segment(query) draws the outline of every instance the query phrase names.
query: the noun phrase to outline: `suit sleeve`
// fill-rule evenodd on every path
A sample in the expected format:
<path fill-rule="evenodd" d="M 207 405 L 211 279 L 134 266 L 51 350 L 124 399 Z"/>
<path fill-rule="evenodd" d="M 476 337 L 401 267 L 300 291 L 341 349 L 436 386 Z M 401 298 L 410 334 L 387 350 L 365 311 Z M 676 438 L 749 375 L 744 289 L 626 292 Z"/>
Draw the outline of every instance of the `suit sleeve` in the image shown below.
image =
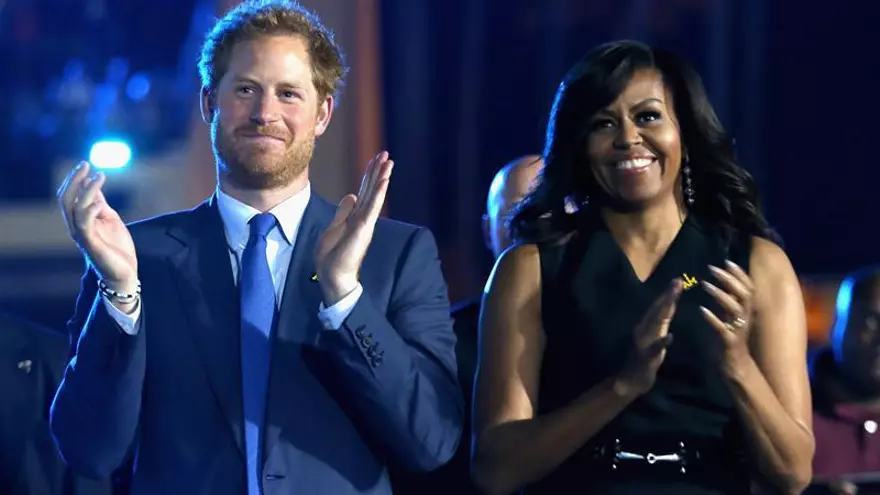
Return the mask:
<path fill-rule="evenodd" d="M 323 337 L 335 343 L 331 355 L 348 401 L 355 408 L 359 423 L 369 429 L 373 437 L 382 442 L 397 465 L 416 471 L 430 471 L 446 463 L 454 455 L 461 436 L 464 413 L 463 398 L 457 379 L 454 335 L 446 284 L 442 275 L 436 244 L 430 232 L 422 228 L 413 234 L 400 262 L 387 313 L 379 310 L 365 291 L 339 330 L 325 332 Z"/>
<path fill-rule="evenodd" d="M 138 425 L 145 371 L 145 337 L 141 327 L 135 336 L 125 333 L 111 317 L 97 292 L 97 278 L 92 270 L 88 269 L 84 276 L 74 315 L 68 323 L 71 340 L 70 358 L 50 411 L 50 427 L 60 454 L 74 471 L 85 476 L 99 478 L 107 477 L 124 461 L 134 441 Z M 146 317 L 143 307 L 137 325 L 142 326 Z"/>

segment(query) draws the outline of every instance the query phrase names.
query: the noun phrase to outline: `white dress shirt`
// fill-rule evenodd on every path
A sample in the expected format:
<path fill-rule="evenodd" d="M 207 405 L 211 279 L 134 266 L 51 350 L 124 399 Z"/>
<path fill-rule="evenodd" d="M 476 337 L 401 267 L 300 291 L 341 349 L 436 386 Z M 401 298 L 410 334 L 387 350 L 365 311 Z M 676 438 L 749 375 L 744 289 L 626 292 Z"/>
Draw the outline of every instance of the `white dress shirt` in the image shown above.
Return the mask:
<path fill-rule="evenodd" d="M 309 183 L 304 188 L 269 211 L 276 217 L 278 224 L 267 236 L 266 254 L 276 295 L 276 305 L 280 306 L 295 240 L 307 205 L 311 195 Z M 223 223 L 235 284 L 238 282 L 241 258 L 250 234 L 249 220 L 261 212 L 217 189 L 217 206 Z M 334 305 L 324 309 L 323 302 L 317 310 L 319 318 L 326 329 L 338 330 L 351 312 L 362 295 L 363 289 L 359 283 L 354 290 Z M 133 335 L 137 333 L 137 324 L 140 314 L 139 302 L 131 314 L 125 314 L 117 308 L 105 296 L 104 303 L 108 312 L 126 334 Z"/>

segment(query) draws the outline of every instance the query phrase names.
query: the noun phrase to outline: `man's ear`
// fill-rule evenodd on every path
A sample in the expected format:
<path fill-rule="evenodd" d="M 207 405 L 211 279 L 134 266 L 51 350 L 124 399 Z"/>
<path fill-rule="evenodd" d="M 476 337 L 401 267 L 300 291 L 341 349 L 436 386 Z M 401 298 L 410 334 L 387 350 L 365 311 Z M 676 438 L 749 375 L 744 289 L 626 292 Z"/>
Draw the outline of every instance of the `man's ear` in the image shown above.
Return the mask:
<path fill-rule="evenodd" d="M 209 88 L 203 87 L 200 93 L 200 111 L 202 119 L 206 124 L 211 124 L 213 120 L 215 108 L 214 100 L 214 96 L 212 92 Z"/>
<path fill-rule="evenodd" d="M 328 95 L 318 107 L 315 131 L 315 137 L 320 137 L 326 130 L 329 125 L 335 106 L 335 99 L 332 95 Z"/>

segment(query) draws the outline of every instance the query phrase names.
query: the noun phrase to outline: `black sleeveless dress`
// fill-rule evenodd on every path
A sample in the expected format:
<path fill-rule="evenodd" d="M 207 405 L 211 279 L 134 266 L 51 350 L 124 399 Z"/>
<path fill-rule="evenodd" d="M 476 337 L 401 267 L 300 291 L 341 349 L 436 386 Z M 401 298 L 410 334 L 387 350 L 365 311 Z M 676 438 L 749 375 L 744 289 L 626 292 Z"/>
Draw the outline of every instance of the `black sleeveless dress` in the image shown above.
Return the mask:
<path fill-rule="evenodd" d="M 653 273 L 643 283 L 636 275 L 630 263 L 597 214 L 585 213 L 579 233 L 562 244 L 539 246 L 542 276 L 542 320 L 547 339 L 540 380 L 539 414 L 544 414 L 569 404 L 578 396 L 620 370 L 633 344 L 633 329 L 651 305 L 668 287 L 673 278 L 680 278 L 686 283 L 670 328 L 674 336 L 652 390 L 633 403 L 591 441 L 546 478 L 525 489 L 525 493 L 555 494 L 584 493 L 611 494 L 691 494 L 750 493 L 749 474 L 744 461 L 745 440 L 737 421 L 733 399 L 707 350 L 716 331 L 703 318 L 698 308 L 701 304 L 724 318 L 716 302 L 698 285 L 697 280 L 715 281 L 707 265 L 724 266 L 724 259 L 730 259 L 748 271 L 749 241 L 724 242 L 722 236 L 690 214 Z M 610 470 L 605 458 L 597 461 L 597 450 L 617 440 L 624 448 L 654 440 L 654 445 L 687 443 L 716 454 L 683 470 L 657 469 L 657 474 L 643 461 L 638 475 L 627 475 L 625 470 Z M 725 454 L 719 462 L 717 453 Z"/>

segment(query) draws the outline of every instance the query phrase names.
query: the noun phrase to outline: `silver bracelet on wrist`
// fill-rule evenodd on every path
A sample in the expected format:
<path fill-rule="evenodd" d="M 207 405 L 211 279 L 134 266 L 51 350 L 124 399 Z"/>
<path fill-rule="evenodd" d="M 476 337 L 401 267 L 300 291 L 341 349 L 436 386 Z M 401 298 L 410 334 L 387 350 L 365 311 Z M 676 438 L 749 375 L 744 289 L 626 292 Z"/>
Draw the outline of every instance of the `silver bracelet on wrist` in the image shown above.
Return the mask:
<path fill-rule="evenodd" d="M 100 279 L 98 281 L 98 287 L 101 294 L 105 297 L 112 301 L 115 301 L 123 303 L 133 303 L 140 299 L 141 292 L 141 285 L 139 280 L 137 283 L 136 292 L 131 293 L 116 291 L 108 287 L 106 283 Z"/>

